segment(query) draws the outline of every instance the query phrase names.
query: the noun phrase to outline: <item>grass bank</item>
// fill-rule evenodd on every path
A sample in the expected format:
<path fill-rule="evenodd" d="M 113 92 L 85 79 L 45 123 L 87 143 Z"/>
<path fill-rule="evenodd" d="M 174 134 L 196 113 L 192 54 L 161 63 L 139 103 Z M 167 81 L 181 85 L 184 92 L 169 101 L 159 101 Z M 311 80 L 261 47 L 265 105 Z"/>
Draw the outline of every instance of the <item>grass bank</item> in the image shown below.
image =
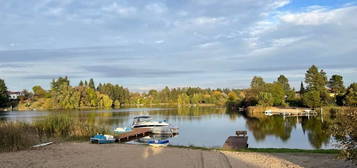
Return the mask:
<path fill-rule="evenodd" d="M 105 127 L 100 126 L 91 124 L 85 121 L 78 120 L 62 114 L 58 114 L 56 115 L 52 115 L 47 117 L 42 120 L 37 121 L 31 124 L 27 123 L 20 122 L 16 122 L 0 121 L 0 152 L 5 152 L 21 150 L 29 148 L 34 145 L 42 142 L 53 141 L 63 141 L 84 140 L 88 140 L 89 137 L 94 135 L 97 133 L 108 133 L 109 129 Z"/>

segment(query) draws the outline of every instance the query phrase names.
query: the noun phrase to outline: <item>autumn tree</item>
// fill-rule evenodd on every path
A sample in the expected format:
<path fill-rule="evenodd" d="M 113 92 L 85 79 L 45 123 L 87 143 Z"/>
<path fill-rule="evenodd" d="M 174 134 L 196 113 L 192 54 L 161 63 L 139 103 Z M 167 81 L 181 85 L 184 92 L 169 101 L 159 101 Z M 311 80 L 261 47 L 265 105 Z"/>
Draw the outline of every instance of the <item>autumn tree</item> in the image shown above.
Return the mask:
<path fill-rule="evenodd" d="M 32 88 L 32 89 L 35 97 L 40 98 L 48 97 L 50 96 L 47 91 L 42 88 L 41 86 L 37 85 Z"/>

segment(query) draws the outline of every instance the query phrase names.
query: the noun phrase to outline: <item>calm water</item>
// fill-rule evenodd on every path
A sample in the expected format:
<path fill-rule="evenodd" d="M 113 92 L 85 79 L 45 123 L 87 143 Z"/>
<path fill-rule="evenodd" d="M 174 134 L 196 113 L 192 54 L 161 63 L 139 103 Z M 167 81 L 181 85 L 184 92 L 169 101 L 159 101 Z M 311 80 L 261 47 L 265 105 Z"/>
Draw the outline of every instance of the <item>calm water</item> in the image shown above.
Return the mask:
<path fill-rule="evenodd" d="M 150 115 L 156 120 L 166 120 L 171 124 L 178 126 L 180 129 L 180 135 L 170 138 L 170 144 L 177 145 L 191 145 L 207 147 L 221 147 L 229 135 L 230 136 L 234 135 L 236 130 L 247 130 L 249 147 L 264 148 L 298 148 L 302 149 L 331 148 L 335 148 L 333 141 L 330 135 L 326 133 L 325 129 L 328 125 L 327 119 L 320 116 L 316 117 L 297 117 L 285 118 L 281 116 L 244 116 L 234 112 L 226 112 L 226 108 L 210 107 L 202 107 L 198 108 L 126 108 L 110 110 L 82 111 L 70 111 L 62 112 L 75 117 L 87 120 L 89 123 L 105 125 L 113 128 L 129 126 L 134 116 L 143 115 Z M 19 121 L 23 121 L 30 122 L 41 119 L 45 116 L 59 112 L 49 111 L 33 111 L 21 112 L 16 111 L 12 112 L 0 112 L 0 120 Z"/>

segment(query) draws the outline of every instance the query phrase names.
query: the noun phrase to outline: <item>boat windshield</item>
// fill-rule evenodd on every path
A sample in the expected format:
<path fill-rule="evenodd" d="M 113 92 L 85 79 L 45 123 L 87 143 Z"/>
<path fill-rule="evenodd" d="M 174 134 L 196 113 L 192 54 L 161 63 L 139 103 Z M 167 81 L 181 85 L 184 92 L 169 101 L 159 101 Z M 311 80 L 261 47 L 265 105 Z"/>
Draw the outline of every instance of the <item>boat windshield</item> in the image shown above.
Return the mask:
<path fill-rule="evenodd" d="M 150 121 L 153 119 L 149 116 L 137 116 L 139 117 L 134 117 L 134 122 Z"/>

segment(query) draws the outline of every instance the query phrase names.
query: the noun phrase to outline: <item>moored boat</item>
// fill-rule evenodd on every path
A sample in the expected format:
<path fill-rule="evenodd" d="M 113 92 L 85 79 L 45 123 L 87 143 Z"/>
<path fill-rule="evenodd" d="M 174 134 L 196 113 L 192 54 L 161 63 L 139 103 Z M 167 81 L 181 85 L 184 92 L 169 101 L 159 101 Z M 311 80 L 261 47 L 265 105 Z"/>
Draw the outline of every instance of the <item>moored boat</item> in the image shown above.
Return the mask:
<path fill-rule="evenodd" d="M 119 134 L 120 134 L 132 131 L 132 128 L 128 127 L 123 128 L 119 127 L 115 129 L 114 132 L 114 133 Z"/>
<path fill-rule="evenodd" d="M 169 126 L 169 124 L 165 121 L 153 121 L 153 119 L 149 116 L 136 116 L 138 117 L 134 117 L 134 120 L 132 124 L 132 128 L 149 128 L 160 127 Z"/>
<path fill-rule="evenodd" d="M 164 147 L 168 146 L 169 142 L 169 140 L 151 140 L 147 142 L 148 144 L 149 145 L 155 147 Z"/>

